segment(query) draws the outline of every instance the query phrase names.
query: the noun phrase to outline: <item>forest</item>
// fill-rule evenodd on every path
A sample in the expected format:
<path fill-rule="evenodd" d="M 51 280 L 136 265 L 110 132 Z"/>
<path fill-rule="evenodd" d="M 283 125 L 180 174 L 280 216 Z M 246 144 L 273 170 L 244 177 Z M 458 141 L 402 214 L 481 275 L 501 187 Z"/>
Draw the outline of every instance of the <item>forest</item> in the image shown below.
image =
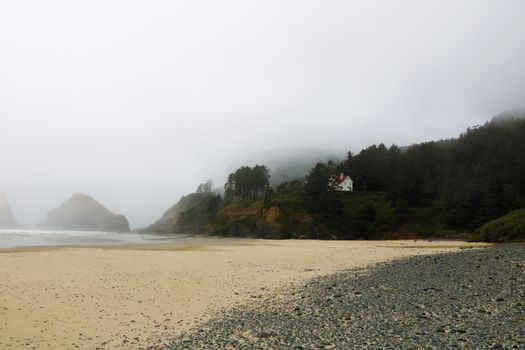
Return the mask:
<path fill-rule="evenodd" d="M 206 189 L 211 195 L 181 215 L 177 223 L 177 232 L 184 232 L 186 227 L 195 232 L 226 236 L 243 236 L 277 238 L 358 239 L 437 237 L 449 237 L 466 238 L 479 233 L 482 226 L 500 217 L 525 207 L 525 120 L 522 116 L 504 115 L 495 118 L 483 125 L 469 128 L 457 138 L 416 144 L 407 147 L 372 145 L 355 154 L 348 152 L 343 162 L 318 162 L 304 177 L 282 183 L 274 188 L 270 186 L 271 172 L 265 165 L 243 166 L 229 176 L 222 196 L 212 192 L 210 186 L 201 185 L 199 191 Z M 340 173 L 348 174 L 354 181 L 354 192 L 331 191 L 326 185 L 331 176 Z M 525 226 L 520 222 L 519 227 L 513 227 L 512 239 L 525 238 Z M 488 240 L 497 241 L 498 237 L 490 236 Z"/>

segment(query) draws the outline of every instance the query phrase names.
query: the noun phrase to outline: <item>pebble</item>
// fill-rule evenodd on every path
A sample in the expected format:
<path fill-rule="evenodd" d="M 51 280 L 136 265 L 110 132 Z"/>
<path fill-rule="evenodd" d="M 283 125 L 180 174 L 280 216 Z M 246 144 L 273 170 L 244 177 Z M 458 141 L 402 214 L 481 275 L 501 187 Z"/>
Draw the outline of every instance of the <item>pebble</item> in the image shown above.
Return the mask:
<path fill-rule="evenodd" d="M 163 345 L 144 348 L 148 350 L 196 349 L 379 349 L 443 349 L 447 348 L 486 349 L 525 349 L 525 311 L 522 303 L 525 298 L 525 243 L 499 245 L 481 249 L 465 249 L 458 252 L 408 258 L 366 269 L 354 269 L 331 275 L 316 278 L 297 289 L 289 289 L 225 312 L 191 332 L 174 339 L 166 339 Z"/>

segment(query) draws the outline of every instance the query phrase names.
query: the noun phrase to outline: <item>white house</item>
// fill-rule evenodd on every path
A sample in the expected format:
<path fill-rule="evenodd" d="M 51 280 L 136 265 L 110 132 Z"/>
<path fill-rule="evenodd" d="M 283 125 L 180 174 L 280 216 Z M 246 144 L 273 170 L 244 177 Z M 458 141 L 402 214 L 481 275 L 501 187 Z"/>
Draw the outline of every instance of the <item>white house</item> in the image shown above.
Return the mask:
<path fill-rule="evenodd" d="M 349 192 L 353 191 L 353 181 L 349 176 L 345 176 L 342 172 L 339 176 L 337 175 L 332 175 L 329 180 L 328 185 L 328 190 L 332 190 L 339 191 Z"/>

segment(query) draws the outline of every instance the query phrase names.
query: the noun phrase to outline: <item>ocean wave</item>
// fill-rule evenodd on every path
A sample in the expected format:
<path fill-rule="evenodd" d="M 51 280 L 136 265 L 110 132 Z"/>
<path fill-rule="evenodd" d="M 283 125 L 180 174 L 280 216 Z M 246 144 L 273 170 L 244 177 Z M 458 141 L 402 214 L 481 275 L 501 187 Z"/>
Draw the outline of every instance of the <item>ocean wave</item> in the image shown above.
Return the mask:
<path fill-rule="evenodd" d="M 94 236 L 115 235 L 120 234 L 115 232 L 95 231 L 88 231 L 50 230 L 24 229 L 0 229 L 0 235 L 26 236 L 36 237 L 37 236 L 60 236 L 73 237 Z"/>

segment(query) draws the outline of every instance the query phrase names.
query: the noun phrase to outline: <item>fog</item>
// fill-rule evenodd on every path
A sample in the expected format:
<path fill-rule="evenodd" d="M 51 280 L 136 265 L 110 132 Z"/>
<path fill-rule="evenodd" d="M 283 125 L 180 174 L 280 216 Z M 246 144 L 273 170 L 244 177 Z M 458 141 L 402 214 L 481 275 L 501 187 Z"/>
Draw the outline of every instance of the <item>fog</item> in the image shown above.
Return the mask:
<path fill-rule="evenodd" d="M 296 154 L 344 154 L 374 143 L 405 145 L 426 140 L 455 137 L 468 126 L 481 124 L 499 112 L 523 108 L 525 87 L 525 1 L 511 1 L 267 1 L 47 1 L 4 1 L 0 5 L 0 191 L 5 193 L 19 222 L 30 226 L 43 220 L 47 212 L 76 192 L 89 194 L 113 211 L 126 215 L 133 227 L 147 226 L 180 198 L 210 177 L 222 186 L 228 173 L 243 163 L 259 163 Z"/>

